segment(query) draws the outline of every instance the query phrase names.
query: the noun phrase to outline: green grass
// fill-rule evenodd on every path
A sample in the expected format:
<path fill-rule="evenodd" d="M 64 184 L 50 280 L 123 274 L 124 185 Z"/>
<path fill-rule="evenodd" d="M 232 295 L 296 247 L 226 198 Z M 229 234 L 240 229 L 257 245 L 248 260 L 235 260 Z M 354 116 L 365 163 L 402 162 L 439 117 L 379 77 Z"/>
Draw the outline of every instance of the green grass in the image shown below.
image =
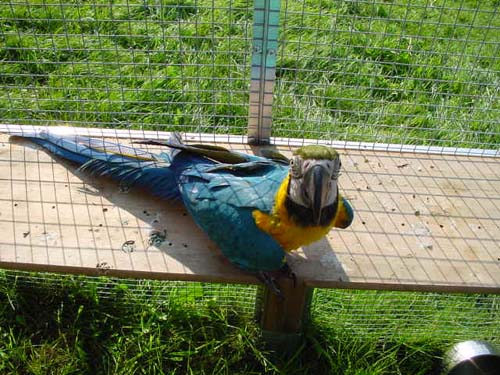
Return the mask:
<path fill-rule="evenodd" d="M 151 374 L 159 373 L 228 374 L 428 374 L 436 372 L 442 352 L 458 339 L 481 338 L 499 341 L 499 299 L 494 297 L 404 293 L 316 290 L 303 345 L 285 358 L 265 348 L 251 314 L 255 289 L 248 287 L 122 281 L 36 275 L 0 274 L 0 373 L 41 374 Z M 103 0 L 54 2 L 43 0 L 21 2 L 3 1 L 0 5 L 0 121 L 12 123 L 91 126 L 246 134 L 252 22 L 251 0 L 130 0 L 111 3 Z M 283 1 L 274 114 L 274 135 L 279 136 L 470 147 L 498 148 L 500 137 L 498 88 L 500 84 L 498 1 L 482 1 L 476 13 L 477 1 L 363 1 Z"/>
<path fill-rule="evenodd" d="M 303 342 L 297 349 L 285 355 L 273 352 L 264 344 L 252 314 L 256 287 L 177 282 L 141 281 L 2 271 L 0 277 L 0 373 L 20 374 L 237 374 L 432 374 L 438 371 L 442 354 L 454 342 L 460 339 L 483 339 L 499 342 L 500 298 L 494 296 L 364 291 L 316 290 L 313 300 L 310 321 L 307 325 Z"/>
<path fill-rule="evenodd" d="M 473 11 L 477 6 L 476 0 L 457 3 L 414 1 L 360 2 L 307 1 L 290 4 L 287 10 L 297 12 L 285 19 L 283 54 L 277 73 L 282 80 L 277 97 L 279 106 L 277 126 L 284 136 L 291 127 L 296 135 L 300 136 L 400 143 L 473 146 L 483 142 L 495 149 L 500 137 L 498 93 L 491 97 L 491 89 L 498 87 L 500 62 L 496 56 L 500 22 L 498 18 L 487 12 L 498 6 L 496 2 L 482 2 L 478 13 Z M 485 29 L 486 24 L 497 29 Z M 303 11 L 311 15 L 302 17 Z"/>
<path fill-rule="evenodd" d="M 166 1 L 132 0 L 108 6 L 104 0 L 59 3 L 37 0 L 26 3 L 3 2 L 0 6 L 0 98 L 0 118 L 8 122 L 44 124 L 66 123 L 83 126 L 123 127 L 244 134 L 247 123 L 252 21 L 251 0 L 170 0 Z M 497 148 L 500 138 L 498 87 L 500 80 L 498 1 L 465 0 L 459 3 L 442 1 L 351 1 L 283 1 L 274 114 L 274 135 L 281 136 L 487 148 Z"/>

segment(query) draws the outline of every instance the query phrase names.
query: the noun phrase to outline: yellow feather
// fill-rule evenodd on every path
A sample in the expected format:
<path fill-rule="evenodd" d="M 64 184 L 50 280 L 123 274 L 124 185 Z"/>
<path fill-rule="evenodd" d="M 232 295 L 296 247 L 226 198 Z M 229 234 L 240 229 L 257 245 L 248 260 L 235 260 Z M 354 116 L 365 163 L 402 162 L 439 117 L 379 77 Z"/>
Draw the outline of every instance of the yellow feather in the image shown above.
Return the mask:
<path fill-rule="evenodd" d="M 292 219 L 288 213 L 285 204 L 290 177 L 289 175 L 281 185 L 276 195 L 275 202 L 271 215 L 257 210 L 253 210 L 253 217 L 258 228 L 269 234 L 277 241 L 278 241 L 284 250 L 290 251 L 318 240 L 325 236 L 336 223 L 338 214 L 327 226 L 314 226 L 302 227 L 297 225 Z M 339 206 L 342 201 L 339 195 Z"/>

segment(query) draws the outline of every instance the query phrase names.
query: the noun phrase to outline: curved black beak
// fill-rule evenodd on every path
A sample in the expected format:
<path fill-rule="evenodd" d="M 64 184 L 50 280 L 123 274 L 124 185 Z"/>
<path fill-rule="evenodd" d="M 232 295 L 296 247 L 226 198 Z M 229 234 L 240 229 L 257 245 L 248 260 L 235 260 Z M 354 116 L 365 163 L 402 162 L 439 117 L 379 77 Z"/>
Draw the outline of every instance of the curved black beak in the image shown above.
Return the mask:
<path fill-rule="evenodd" d="M 319 224 L 321 220 L 322 210 L 324 206 L 328 192 L 328 184 L 329 180 L 328 171 L 321 166 L 317 165 L 312 168 L 311 173 L 312 174 L 310 183 L 312 184 L 312 189 L 310 189 L 311 208 L 313 215 L 313 219 L 316 224 Z"/>

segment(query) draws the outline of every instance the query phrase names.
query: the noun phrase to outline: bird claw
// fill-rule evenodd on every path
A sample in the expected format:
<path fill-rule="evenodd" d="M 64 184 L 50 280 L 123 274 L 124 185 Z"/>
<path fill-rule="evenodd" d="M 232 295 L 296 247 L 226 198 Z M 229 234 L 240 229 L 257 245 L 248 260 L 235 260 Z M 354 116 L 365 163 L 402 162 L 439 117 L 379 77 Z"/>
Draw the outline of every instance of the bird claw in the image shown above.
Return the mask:
<path fill-rule="evenodd" d="M 297 283 L 297 279 L 296 275 L 292 270 L 288 263 L 285 263 L 280 270 L 283 274 L 284 273 L 286 277 L 292 280 L 293 280 L 293 284 L 294 288 L 296 287 Z"/>
<path fill-rule="evenodd" d="M 274 277 L 273 278 L 270 274 L 261 271 L 257 273 L 257 277 L 265 286 L 269 288 L 269 290 L 279 298 L 283 300 L 285 298 L 284 297 L 280 289 L 276 283 L 276 281 Z"/>

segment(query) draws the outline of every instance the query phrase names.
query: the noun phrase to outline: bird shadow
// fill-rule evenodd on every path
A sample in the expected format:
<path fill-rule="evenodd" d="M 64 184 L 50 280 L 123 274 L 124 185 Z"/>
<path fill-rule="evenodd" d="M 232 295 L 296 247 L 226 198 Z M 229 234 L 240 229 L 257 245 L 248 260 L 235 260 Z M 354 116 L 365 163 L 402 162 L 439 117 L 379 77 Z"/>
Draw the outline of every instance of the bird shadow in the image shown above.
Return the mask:
<path fill-rule="evenodd" d="M 107 177 L 99 177 L 80 170 L 77 164 L 55 155 L 26 139 L 14 136 L 10 138 L 10 144 L 25 147 L 17 158 L 24 163 L 37 164 L 38 176 L 41 183 L 54 185 L 55 198 L 40 197 L 41 204 L 50 201 L 50 205 L 65 207 L 64 218 L 54 218 L 51 223 L 59 227 L 56 234 L 59 238 L 76 233 L 78 243 L 92 259 L 98 259 L 98 262 L 83 260 L 83 264 L 71 264 L 67 266 L 95 266 L 95 264 L 106 264 L 106 273 L 112 275 L 139 276 L 170 279 L 251 283 L 257 282 L 253 275 L 248 274 L 231 264 L 222 254 L 218 248 L 196 224 L 180 200 L 162 200 L 149 194 L 147 190 L 134 187 L 127 191 L 121 190 L 118 183 Z M 30 184 L 33 177 L 26 176 L 26 184 Z M 34 228 L 30 233 L 35 234 Z"/>
<path fill-rule="evenodd" d="M 325 237 L 307 246 L 303 246 L 299 251 L 288 254 L 288 261 L 296 273 L 301 276 L 308 285 L 321 286 L 321 280 L 328 280 L 328 285 L 337 284 L 341 287 L 343 283 L 349 282 L 349 277 L 346 272 L 342 263 L 336 254 L 336 250 L 331 246 L 333 245 Z"/>

